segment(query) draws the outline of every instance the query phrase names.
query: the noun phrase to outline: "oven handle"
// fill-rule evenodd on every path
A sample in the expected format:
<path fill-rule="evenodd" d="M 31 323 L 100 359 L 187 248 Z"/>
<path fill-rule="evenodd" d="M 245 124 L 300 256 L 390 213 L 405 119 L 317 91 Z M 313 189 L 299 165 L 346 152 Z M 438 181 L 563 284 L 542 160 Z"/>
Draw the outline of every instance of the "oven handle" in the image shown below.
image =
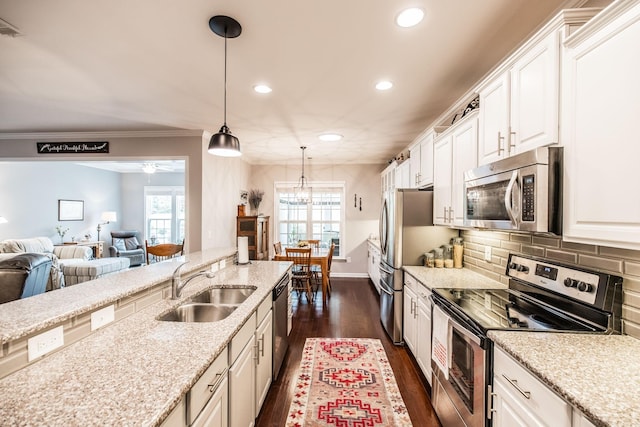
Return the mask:
<path fill-rule="evenodd" d="M 448 316 L 450 325 L 471 341 L 479 346 L 479 347 L 484 348 L 484 337 L 478 335 L 472 332 L 471 328 L 465 327 L 460 323 L 453 319 L 454 314 L 446 307 L 441 304 L 437 303 L 432 294 L 429 298 L 431 299 L 432 304 L 436 305 Z"/>
<path fill-rule="evenodd" d="M 507 213 L 513 224 L 516 229 L 518 228 L 518 220 L 517 216 L 519 215 L 513 207 L 512 201 L 513 199 L 513 189 L 517 186 L 518 170 L 513 171 L 513 172 L 505 192 L 504 203 Z"/>

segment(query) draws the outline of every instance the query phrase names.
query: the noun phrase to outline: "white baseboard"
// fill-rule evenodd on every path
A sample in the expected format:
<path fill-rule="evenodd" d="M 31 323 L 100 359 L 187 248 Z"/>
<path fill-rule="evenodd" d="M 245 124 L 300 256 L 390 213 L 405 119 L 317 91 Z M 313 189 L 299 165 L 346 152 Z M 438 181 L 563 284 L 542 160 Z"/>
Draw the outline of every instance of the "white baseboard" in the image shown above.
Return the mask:
<path fill-rule="evenodd" d="M 330 277 L 343 278 L 367 278 L 369 277 L 367 273 L 342 273 L 332 272 Z"/>

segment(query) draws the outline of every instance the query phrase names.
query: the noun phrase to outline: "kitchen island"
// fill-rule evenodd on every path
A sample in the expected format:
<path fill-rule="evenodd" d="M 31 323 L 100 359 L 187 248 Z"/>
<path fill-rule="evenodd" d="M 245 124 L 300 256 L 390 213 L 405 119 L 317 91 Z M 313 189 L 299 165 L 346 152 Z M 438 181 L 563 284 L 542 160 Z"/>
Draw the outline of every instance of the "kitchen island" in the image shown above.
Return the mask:
<path fill-rule="evenodd" d="M 640 425 L 640 402 L 637 397 L 640 385 L 640 341 L 632 337 L 624 335 L 607 335 L 510 331 L 490 331 L 488 335 L 491 340 L 571 405 L 579 410 L 596 426 L 609 426 L 624 427 Z"/>
<path fill-rule="evenodd" d="M 219 271 L 210 279 L 195 280 L 187 285 L 180 300 L 161 299 L 112 323 L 69 345 L 40 359 L 0 380 L 0 417 L 6 425 L 45 425 L 49 426 L 90 425 L 159 425 L 181 401 L 185 395 L 264 301 L 271 298 L 271 291 L 280 278 L 287 273 L 291 264 L 287 262 L 254 262 L 246 266 L 229 265 Z M 78 312 L 84 311 L 165 282 L 169 288 L 172 271 L 185 260 L 190 262 L 184 267 L 183 278 L 210 265 L 226 255 L 215 251 L 190 254 L 172 261 L 132 270 L 110 278 L 114 288 L 104 290 L 104 281 L 71 287 L 68 294 L 63 292 L 26 303 L 44 306 L 61 297 L 86 293 L 86 299 L 67 304 L 66 309 L 57 309 L 56 317 L 34 313 L 23 315 L 22 326 L 8 326 L 4 321 L 19 318 L 18 307 L 0 308 L 3 320 L 0 328 L 4 340 L 10 340 L 70 317 L 69 305 L 76 306 Z M 224 320 L 208 323 L 198 323 L 159 321 L 157 317 L 168 311 L 193 294 L 215 285 L 234 286 L 253 286 L 257 289 L 234 311 Z"/>

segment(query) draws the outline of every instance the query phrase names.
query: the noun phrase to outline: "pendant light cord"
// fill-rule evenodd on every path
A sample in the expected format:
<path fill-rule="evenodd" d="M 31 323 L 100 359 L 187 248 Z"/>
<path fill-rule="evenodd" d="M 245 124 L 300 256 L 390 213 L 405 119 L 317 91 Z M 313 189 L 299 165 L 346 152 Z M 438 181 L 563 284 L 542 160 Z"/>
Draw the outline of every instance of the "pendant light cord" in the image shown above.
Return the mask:
<path fill-rule="evenodd" d="M 224 125 L 225 129 L 227 127 L 226 120 L 227 87 L 227 29 L 225 25 L 225 34 L 224 38 L 225 40 L 224 61 Z"/>

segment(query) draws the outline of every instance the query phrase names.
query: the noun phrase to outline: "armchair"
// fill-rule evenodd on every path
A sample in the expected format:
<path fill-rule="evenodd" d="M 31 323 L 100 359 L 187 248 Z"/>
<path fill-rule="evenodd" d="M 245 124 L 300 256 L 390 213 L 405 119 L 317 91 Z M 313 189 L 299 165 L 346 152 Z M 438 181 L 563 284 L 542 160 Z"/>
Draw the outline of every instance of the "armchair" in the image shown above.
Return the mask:
<path fill-rule="evenodd" d="M 32 296 L 45 292 L 52 264 L 52 259 L 43 254 L 33 253 L 21 253 L 11 258 L 0 261 L 0 303 L 10 302 L 15 300 Z"/>
<path fill-rule="evenodd" d="M 136 231 L 127 230 L 127 231 L 111 231 L 112 241 L 112 246 L 109 247 L 110 257 L 125 257 L 129 259 L 131 266 L 136 266 L 145 263 L 145 252 L 144 247 L 140 244 L 139 233 Z"/>

